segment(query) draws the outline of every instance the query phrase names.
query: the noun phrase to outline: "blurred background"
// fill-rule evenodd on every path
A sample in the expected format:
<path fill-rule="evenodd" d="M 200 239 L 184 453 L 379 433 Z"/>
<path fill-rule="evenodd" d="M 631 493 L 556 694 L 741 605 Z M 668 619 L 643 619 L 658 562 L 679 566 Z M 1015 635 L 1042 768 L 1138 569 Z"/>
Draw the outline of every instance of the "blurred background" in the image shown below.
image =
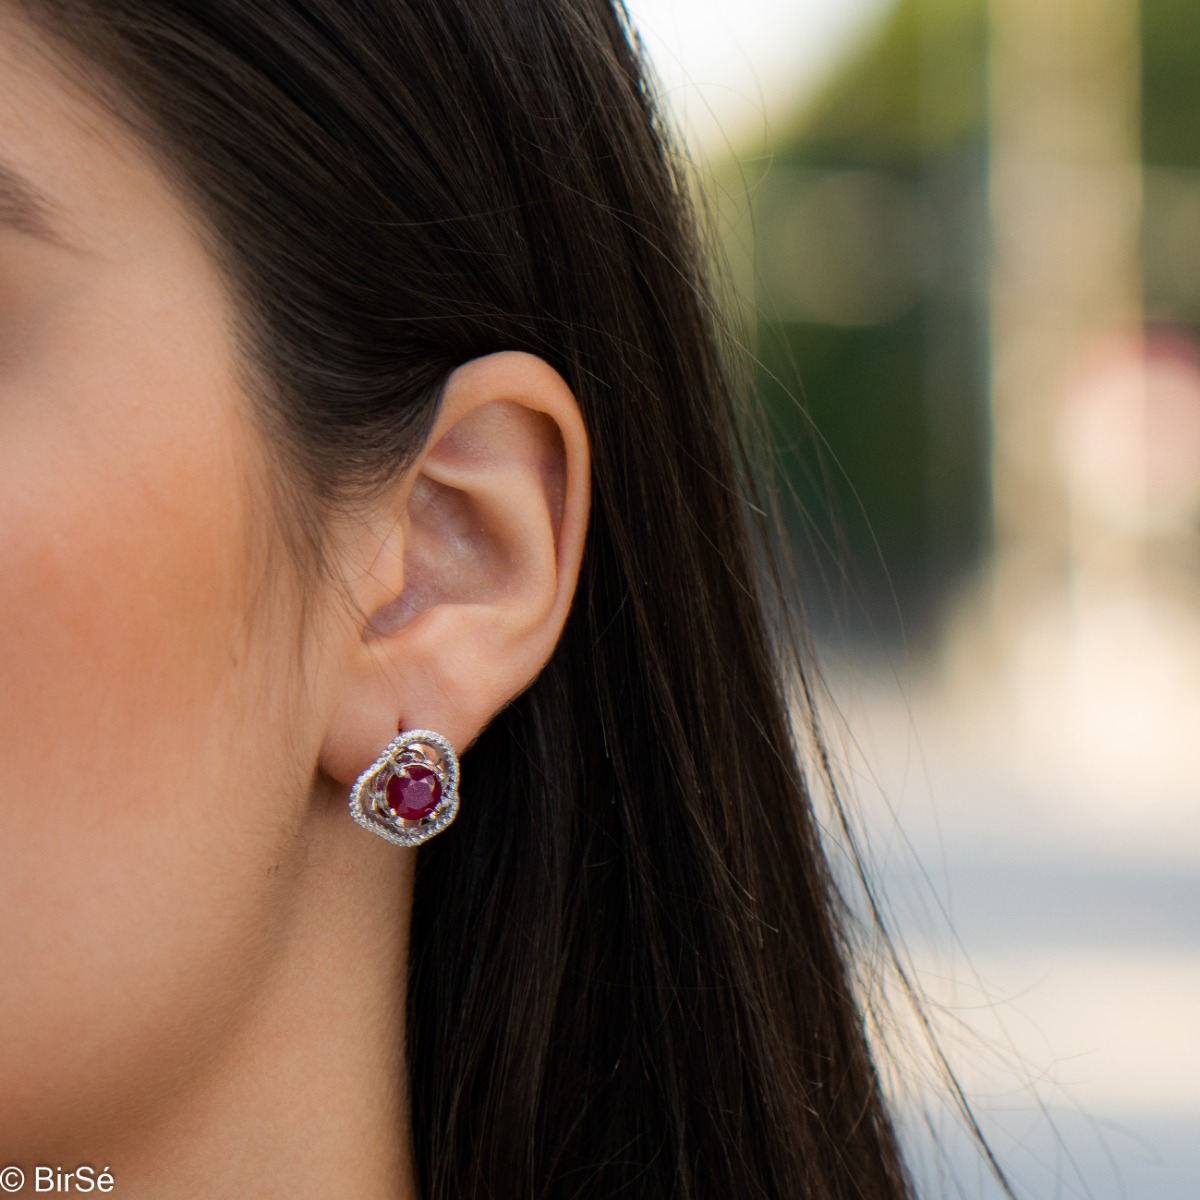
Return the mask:
<path fill-rule="evenodd" d="M 920 986 L 931 998 L 940 1036 L 995 1152 L 1021 1196 L 1196 1200 L 1200 1195 L 1200 11 L 1198 0 L 635 0 L 629 5 L 696 166 L 697 187 L 712 214 L 779 450 L 778 484 L 829 691 L 827 729 L 866 830 L 868 853 Z M 932 1195 L 999 1196 L 953 1119 L 933 1117 L 939 1154 L 910 1095 L 912 1153 Z"/>

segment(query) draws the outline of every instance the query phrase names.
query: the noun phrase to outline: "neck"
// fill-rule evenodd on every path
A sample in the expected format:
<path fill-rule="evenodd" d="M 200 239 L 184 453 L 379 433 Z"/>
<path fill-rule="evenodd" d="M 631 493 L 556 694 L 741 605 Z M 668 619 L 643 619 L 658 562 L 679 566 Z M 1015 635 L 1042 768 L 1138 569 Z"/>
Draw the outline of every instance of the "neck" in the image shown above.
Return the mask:
<path fill-rule="evenodd" d="M 327 807 L 298 862 L 295 901 L 271 963 L 240 1021 L 178 1096 L 153 1129 L 144 1129 L 109 1159 L 120 1195 L 132 1199 L 169 1195 L 176 1200 L 224 1195 L 286 1196 L 291 1200 L 345 1195 L 367 1200 L 416 1200 L 405 1062 L 405 983 L 414 855 L 366 835 L 336 805 Z"/>

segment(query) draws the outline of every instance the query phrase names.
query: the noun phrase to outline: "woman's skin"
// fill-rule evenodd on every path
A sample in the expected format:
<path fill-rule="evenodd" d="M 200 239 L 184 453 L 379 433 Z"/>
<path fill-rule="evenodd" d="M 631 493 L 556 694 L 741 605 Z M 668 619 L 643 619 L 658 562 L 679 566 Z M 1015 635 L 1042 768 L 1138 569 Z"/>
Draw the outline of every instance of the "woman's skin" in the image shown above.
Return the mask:
<path fill-rule="evenodd" d="M 0 288 L 0 1098 L 0 1165 L 111 1168 L 119 1197 L 414 1196 L 403 1067 L 404 983 L 414 855 L 360 830 L 347 813 L 347 789 L 399 726 L 438 728 L 461 750 L 540 670 L 560 634 L 575 586 L 588 516 L 588 450 L 579 410 L 565 382 L 541 360 L 513 352 L 476 360 L 455 371 L 420 459 L 368 510 L 327 530 L 328 576 L 296 567 L 270 478 L 284 460 L 264 438 L 236 378 L 225 290 L 184 203 L 124 127 L 69 82 L 71 68 L 8 7 L 0 3 L 0 186 Z M 472 820 L 470 761 L 465 763 L 459 823 Z"/>

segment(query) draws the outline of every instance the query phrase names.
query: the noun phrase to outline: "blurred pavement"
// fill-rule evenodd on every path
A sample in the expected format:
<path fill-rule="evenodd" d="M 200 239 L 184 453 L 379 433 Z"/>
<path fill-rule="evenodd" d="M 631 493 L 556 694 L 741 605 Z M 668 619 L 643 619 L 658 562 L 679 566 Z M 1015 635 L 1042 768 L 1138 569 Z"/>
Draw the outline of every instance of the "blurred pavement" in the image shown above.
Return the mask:
<path fill-rule="evenodd" d="M 1022 677 L 1019 657 L 1003 662 L 992 677 L 955 670 L 953 648 L 938 665 L 899 671 L 858 660 L 825 671 L 838 710 L 830 728 L 855 806 L 860 809 L 882 894 L 934 1009 L 940 1038 L 1000 1159 L 1025 1197 L 1090 1197 L 1096 1200 L 1197 1200 L 1200 1186 L 1200 726 L 1193 722 L 1200 686 L 1186 712 L 1171 711 L 1172 691 L 1142 679 L 1153 651 L 1127 635 L 1105 678 L 1082 671 L 1082 689 L 1056 678 L 1052 660 L 1038 660 L 1039 678 Z M 999 1197 L 960 1130 L 940 1124 L 951 1161 L 923 1168 L 930 1196 Z M 1138 730 L 1159 729 L 1158 761 L 1150 762 Z M 1129 747 L 1145 761 L 1144 784 L 1122 766 Z M 915 1144 L 928 1149 L 928 1134 L 916 1134 Z M 1173 637 L 1176 660 L 1187 657 Z"/>

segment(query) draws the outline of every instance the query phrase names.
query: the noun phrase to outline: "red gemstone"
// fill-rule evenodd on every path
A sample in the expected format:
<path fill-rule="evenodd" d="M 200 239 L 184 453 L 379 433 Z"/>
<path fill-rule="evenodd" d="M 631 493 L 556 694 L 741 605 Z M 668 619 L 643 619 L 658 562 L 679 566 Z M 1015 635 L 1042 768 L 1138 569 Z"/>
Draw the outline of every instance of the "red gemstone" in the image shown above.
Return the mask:
<path fill-rule="evenodd" d="M 436 773 L 430 768 L 417 764 L 405 767 L 405 773 L 394 776 L 389 780 L 386 789 L 387 802 L 390 809 L 397 817 L 410 821 L 419 820 L 427 816 L 435 809 L 441 798 L 441 785 Z"/>

